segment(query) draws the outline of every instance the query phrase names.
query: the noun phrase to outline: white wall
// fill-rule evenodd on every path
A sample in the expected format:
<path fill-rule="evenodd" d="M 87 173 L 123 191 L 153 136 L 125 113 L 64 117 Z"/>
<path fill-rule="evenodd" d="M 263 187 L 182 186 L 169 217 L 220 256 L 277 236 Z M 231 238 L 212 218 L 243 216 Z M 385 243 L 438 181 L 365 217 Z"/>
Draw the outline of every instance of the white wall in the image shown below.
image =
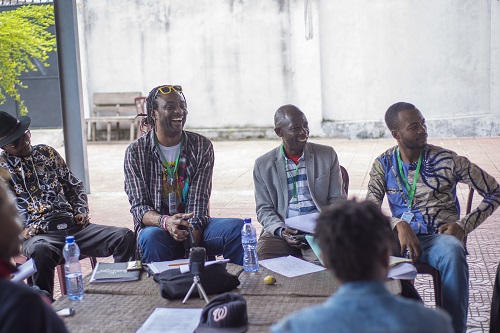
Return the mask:
<path fill-rule="evenodd" d="M 429 120 L 429 131 L 431 136 L 472 135 L 500 135 L 500 36 L 495 31 L 500 31 L 500 1 L 484 0 L 343 0 L 327 1 L 311 0 L 313 40 L 305 40 L 304 4 L 307 0 L 114 0 L 78 0 L 84 80 L 87 97 L 87 114 L 93 92 L 141 91 L 145 94 L 156 85 L 167 83 L 184 85 L 189 111 L 187 127 L 205 128 L 272 127 L 273 113 L 281 104 L 292 103 L 300 107 L 309 118 L 313 135 L 356 137 L 376 137 L 389 135 L 382 121 L 384 112 L 391 103 L 402 100 L 414 103 Z"/>

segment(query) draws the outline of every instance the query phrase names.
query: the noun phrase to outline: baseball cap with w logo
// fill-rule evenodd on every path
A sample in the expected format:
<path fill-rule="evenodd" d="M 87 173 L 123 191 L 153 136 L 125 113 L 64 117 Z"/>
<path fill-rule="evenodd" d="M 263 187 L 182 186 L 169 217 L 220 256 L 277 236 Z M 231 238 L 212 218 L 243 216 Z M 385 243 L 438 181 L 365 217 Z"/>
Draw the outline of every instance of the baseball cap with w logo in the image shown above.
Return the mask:
<path fill-rule="evenodd" d="M 194 333 L 214 333 L 218 332 L 237 333 L 246 332 L 248 323 L 247 310 L 246 301 L 243 296 L 234 293 L 228 292 L 214 298 L 203 308 L 199 324 Z"/>

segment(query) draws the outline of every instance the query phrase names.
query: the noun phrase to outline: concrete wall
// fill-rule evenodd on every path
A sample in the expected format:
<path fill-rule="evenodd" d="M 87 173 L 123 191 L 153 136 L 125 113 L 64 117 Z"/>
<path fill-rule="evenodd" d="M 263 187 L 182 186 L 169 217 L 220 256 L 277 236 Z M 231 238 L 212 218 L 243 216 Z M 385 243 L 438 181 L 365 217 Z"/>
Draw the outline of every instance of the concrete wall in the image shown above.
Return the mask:
<path fill-rule="evenodd" d="M 428 0 L 337 0 L 333 1 L 305 0 L 125 0 L 78 0 L 79 22 L 87 113 L 90 113 L 93 92 L 141 91 L 145 94 L 156 85 L 167 83 L 183 85 L 187 99 L 189 112 L 187 127 L 229 129 L 248 127 L 271 127 L 274 111 L 282 104 L 290 103 L 298 105 L 308 116 L 312 135 L 354 137 L 381 137 L 389 134 L 381 120 L 389 104 L 402 100 L 414 103 L 428 119 L 430 136 L 500 135 L 500 34 L 491 32 L 500 30 L 500 2 L 491 0 L 434 1 Z M 309 4 L 312 11 L 308 21 L 304 20 L 305 4 Z M 313 39 L 305 40 L 306 23 L 310 25 Z"/>

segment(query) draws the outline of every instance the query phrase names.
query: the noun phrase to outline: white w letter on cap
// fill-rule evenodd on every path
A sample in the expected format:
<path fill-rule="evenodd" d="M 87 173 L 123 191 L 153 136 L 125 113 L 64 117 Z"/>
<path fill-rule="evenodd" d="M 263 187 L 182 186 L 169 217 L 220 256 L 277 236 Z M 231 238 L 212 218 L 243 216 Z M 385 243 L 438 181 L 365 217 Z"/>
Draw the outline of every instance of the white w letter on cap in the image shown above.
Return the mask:
<path fill-rule="evenodd" d="M 225 306 L 218 308 L 213 311 L 213 318 L 215 322 L 217 322 L 226 318 L 227 314 L 227 307 Z"/>

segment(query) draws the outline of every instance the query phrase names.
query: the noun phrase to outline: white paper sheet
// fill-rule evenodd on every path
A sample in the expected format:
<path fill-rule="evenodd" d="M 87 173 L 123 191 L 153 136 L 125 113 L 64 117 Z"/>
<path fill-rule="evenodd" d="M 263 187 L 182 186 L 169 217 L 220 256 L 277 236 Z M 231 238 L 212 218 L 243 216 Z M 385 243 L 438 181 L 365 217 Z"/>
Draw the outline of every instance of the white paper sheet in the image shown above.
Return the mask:
<path fill-rule="evenodd" d="M 388 276 L 388 278 L 399 279 L 415 279 L 417 275 L 417 272 L 415 266 L 409 263 L 403 262 L 389 269 Z"/>
<path fill-rule="evenodd" d="M 10 280 L 14 282 L 18 282 L 22 281 L 35 273 L 37 270 L 35 263 L 33 260 L 34 259 L 30 259 L 25 262 L 25 263 L 18 267 L 18 271 L 13 274 L 15 276 Z"/>
<path fill-rule="evenodd" d="M 215 264 L 220 264 L 229 262 L 229 259 L 222 259 L 224 260 L 206 261 L 205 263 L 205 267 L 208 266 Z M 182 274 L 190 272 L 189 271 L 189 265 L 183 265 L 179 267 Z"/>
<path fill-rule="evenodd" d="M 155 274 L 171 269 L 177 269 L 182 265 L 188 264 L 189 260 L 187 259 L 176 259 L 178 260 L 167 261 L 157 262 L 153 262 L 146 264 L 149 268 L 153 274 Z"/>
<path fill-rule="evenodd" d="M 316 265 L 301 259 L 291 256 L 287 256 L 259 261 L 259 264 L 265 267 L 270 270 L 287 277 L 293 277 L 307 274 L 320 271 L 325 270 L 325 268 L 321 266 Z"/>
<path fill-rule="evenodd" d="M 177 259 L 177 260 L 158 262 L 154 262 L 146 264 L 154 275 L 170 269 L 179 269 L 183 273 L 189 272 L 189 259 Z M 210 261 L 205 262 L 205 266 L 209 266 L 213 264 L 220 263 L 225 263 L 229 262 L 229 259 Z"/>
<path fill-rule="evenodd" d="M 166 332 L 173 333 L 179 333 L 194 332 L 194 331 L 198 325 L 202 311 L 202 309 L 188 309 L 166 308 L 156 308 L 143 324 L 137 331 L 136 333 L 162 333 Z"/>
<path fill-rule="evenodd" d="M 319 213 L 310 213 L 312 214 L 301 215 L 285 219 L 285 223 L 288 227 L 312 234 L 314 231 L 316 225 L 316 221 L 319 216 Z"/>

